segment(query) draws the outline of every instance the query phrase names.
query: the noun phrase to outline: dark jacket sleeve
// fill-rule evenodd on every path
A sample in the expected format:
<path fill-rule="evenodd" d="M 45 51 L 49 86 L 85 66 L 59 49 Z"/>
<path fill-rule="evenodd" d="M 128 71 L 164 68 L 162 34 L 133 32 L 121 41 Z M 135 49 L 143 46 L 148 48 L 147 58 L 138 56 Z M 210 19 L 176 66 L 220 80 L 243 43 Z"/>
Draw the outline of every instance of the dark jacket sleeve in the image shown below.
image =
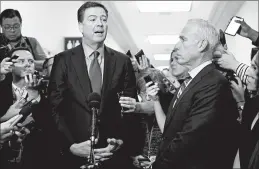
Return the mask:
<path fill-rule="evenodd" d="M 62 138 L 64 138 L 60 140 L 62 140 L 61 146 L 64 147 L 69 148 L 74 142 L 71 134 L 67 128 L 65 124 L 61 115 L 64 110 L 61 109 L 66 106 L 64 106 L 65 102 L 64 97 L 66 91 L 67 91 L 68 87 L 65 80 L 66 74 L 66 68 L 64 60 L 63 55 L 57 55 L 54 57 L 54 61 L 51 73 L 51 75 L 48 88 L 48 96 L 51 108 L 51 116 L 54 118 L 58 132 L 59 130 Z"/>

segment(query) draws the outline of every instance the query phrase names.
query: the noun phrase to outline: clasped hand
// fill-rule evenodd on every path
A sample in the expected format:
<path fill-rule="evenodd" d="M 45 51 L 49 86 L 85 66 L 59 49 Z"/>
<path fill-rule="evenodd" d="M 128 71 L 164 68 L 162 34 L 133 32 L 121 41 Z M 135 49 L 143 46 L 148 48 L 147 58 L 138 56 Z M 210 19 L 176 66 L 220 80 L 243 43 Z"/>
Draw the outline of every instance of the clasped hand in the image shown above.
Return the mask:
<path fill-rule="evenodd" d="M 108 137 L 107 142 L 108 143 L 107 147 L 103 148 L 94 149 L 94 153 L 95 159 L 96 162 L 108 160 L 108 159 L 112 158 L 114 152 L 115 152 L 119 149 L 120 149 L 123 144 L 123 141 L 119 139 L 109 138 Z M 91 141 L 89 140 L 86 141 L 81 143 L 75 144 L 73 144 L 70 148 L 71 153 L 77 156 L 88 158 L 90 157 L 91 145 Z M 97 140 L 95 140 L 95 143 L 97 143 Z"/>

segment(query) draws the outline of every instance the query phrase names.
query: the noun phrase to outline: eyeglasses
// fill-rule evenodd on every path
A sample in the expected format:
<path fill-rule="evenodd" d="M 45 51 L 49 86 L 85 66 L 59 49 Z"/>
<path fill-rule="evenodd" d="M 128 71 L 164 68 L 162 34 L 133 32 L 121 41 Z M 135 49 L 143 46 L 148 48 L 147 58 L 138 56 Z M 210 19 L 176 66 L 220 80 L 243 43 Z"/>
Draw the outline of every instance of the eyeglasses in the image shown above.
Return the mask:
<path fill-rule="evenodd" d="M 9 25 L 3 25 L 3 27 L 6 31 L 10 31 L 11 29 L 16 30 L 18 30 L 20 28 L 20 24 L 14 24 L 13 26 Z"/>

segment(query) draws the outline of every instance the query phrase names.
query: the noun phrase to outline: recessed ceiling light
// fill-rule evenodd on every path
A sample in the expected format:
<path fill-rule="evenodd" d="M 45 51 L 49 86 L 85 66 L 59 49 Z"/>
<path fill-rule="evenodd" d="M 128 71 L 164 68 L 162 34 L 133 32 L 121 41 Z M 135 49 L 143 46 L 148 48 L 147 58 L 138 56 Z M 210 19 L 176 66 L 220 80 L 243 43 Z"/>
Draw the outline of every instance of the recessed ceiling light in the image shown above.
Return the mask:
<path fill-rule="evenodd" d="M 140 12 L 175 12 L 190 11 L 191 7 L 192 1 L 138 1 L 136 2 L 138 9 L 139 7 Z"/>
<path fill-rule="evenodd" d="M 155 54 L 153 55 L 155 60 L 168 60 L 169 62 L 170 57 L 170 54 Z M 170 63 L 168 63 L 168 64 L 169 64 Z"/>
<path fill-rule="evenodd" d="M 148 39 L 151 44 L 176 44 L 179 40 L 179 35 L 150 35 L 149 34 Z"/>

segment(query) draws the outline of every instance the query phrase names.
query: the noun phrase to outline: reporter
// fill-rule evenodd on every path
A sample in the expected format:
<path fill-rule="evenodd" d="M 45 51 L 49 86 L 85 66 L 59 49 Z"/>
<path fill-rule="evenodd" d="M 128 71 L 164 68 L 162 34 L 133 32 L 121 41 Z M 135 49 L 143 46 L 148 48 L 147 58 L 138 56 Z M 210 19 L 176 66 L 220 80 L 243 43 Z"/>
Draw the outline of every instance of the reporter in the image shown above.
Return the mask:
<path fill-rule="evenodd" d="M 31 122 L 35 123 L 32 126 L 31 133 L 27 137 L 22 143 L 23 149 L 21 161 L 13 161 L 13 163 L 9 163 L 7 160 L 1 167 L 5 168 L 12 167 L 16 163 L 21 165 L 21 169 L 26 168 L 26 169 L 35 168 L 49 168 L 54 165 L 54 161 L 51 162 L 51 159 L 58 158 L 58 151 L 57 136 L 55 128 L 55 124 L 50 114 L 50 108 L 47 99 L 41 95 L 37 88 L 41 81 L 33 75 L 35 69 L 34 60 L 32 55 L 27 48 L 18 48 L 12 51 L 11 56 L 17 55 L 18 57 L 13 65 L 12 72 L 7 74 L 5 78 L 0 84 L 0 93 L 6 97 L 0 103 L 0 113 L 1 120 L 7 120 L 12 117 L 18 114 L 25 103 L 34 100 L 36 101 L 36 105 L 33 109 L 30 117 L 29 117 L 21 124 L 24 125 L 28 123 L 29 126 Z"/>

